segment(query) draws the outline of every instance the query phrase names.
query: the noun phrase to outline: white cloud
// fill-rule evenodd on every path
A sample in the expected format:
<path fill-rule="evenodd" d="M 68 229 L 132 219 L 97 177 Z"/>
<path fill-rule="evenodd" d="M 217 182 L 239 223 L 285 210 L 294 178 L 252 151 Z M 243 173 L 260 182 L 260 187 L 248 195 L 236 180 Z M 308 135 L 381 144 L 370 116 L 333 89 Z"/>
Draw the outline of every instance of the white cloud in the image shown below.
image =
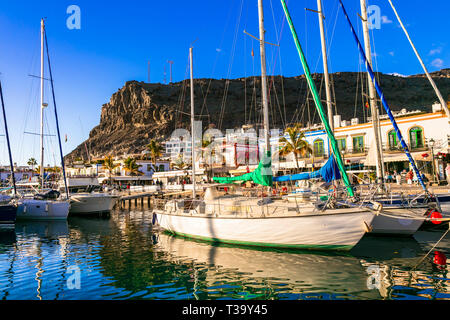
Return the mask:
<path fill-rule="evenodd" d="M 217 53 L 218 52 L 221 52 L 223 50 L 219 48 L 216 48 Z"/>
<path fill-rule="evenodd" d="M 438 48 L 430 50 L 429 55 L 433 55 L 438 54 L 442 52 L 442 47 L 438 47 Z"/>
<path fill-rule="evenodd" d="M 384 24 L 389 24 L 393 22 L 394 21 L 390 20 L 387 16 L 381 16 L 381 22 Z"/>
<path fill-rule="evenodd" d="M 392 51 L 388 53 L 390 54 L 389 55 L 393 56 L 396 54 L 394 53 L 396 52 Z"/>
<path fill-rule="evenodd" d="M 444 64 L 444 61 L 441 59 L 438 58 L 434 60 L 431 63 L 431 65 L 437 68 L 442 68 Z"/>

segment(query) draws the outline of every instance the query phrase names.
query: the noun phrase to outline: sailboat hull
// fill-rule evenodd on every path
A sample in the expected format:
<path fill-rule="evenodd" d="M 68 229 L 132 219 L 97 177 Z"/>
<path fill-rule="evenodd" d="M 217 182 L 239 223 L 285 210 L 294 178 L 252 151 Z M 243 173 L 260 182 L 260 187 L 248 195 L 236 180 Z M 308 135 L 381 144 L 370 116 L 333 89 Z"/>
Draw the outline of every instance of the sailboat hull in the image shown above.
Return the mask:
<path fill-rule="evenodd" d="M 69 201 L 46 200 L 28 199 L 24 199 L 19 202 L 17 212 L 17 219 L 44 220 L 66 220 L 69 212 L 70 205 Z"/>
<path fill-rule="evenodd" d="M 16 205 L 8 204 L 4 204 L 0 205 L 0 227 L 2 227 L 14 225 L 15 221 L 16 221 L 17 207 Z"/>
<path fill-rule="evenodd" d="M 198 216 L 168 214 L 162 211 L 154 210 L 157 222 L 161 228 L 171 233 L 191 238 L 224 243 L 252 246 L 325 250 L 339 250 L 348 251 L 361 239 L 366 232 L 365 224 L 370 225 L 374 217 L 372 212 L 351 211 L 347 213 L 333 214 L 320 214 L 304 216 L 299 215 L 293 216 L 256 218 L 249 218 Z"/>
<path fill-rule="evenodd" d="M 71 199 L 70 214 L 90 214 L 97 213 L 110 212 L 113 208 L 117 201 L 118 197 L 113 195 L 95 194 L 79 194 L 75 195 L 71 195 Z"/>
<path fill-rule="evenodd" d="M 425 216 L 420 217 L 420 216 L 410 218 L 399 215 L 398 217 L 394 217 L 382 215 L 377 215 L 374 219 L 372 223 L 372 234 L 379 235 L 390 235 L 407 236 L 411 236 L 421 227 L 425 220 Z M 397 212 L 394 215 L 402 209 L 396 209 Z M 426 210 L 424 208 L 424 213 Z M 408 215 L 411 216 L 411 214 Z"/>

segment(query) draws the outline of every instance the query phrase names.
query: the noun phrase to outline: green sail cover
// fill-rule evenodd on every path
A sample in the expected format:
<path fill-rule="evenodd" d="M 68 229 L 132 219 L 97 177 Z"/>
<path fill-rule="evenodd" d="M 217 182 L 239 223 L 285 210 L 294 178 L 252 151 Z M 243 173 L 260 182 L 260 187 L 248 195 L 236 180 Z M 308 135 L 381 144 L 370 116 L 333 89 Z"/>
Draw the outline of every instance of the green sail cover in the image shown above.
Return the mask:
<path fill-rule="evenodd" d="M 232 183 L 236 181 L 240 181 L 242 182 L 247 181 L 251 181 L 260 185 L 272 187 L 273 183 L 273 178 L 271 164 L 271 157 L 269 157 L 260 161 L 257 168 L 253 171 L 249 173 L 240 176 L 232 177 L 213 177 L 213 181 L 220 183 Z"/>

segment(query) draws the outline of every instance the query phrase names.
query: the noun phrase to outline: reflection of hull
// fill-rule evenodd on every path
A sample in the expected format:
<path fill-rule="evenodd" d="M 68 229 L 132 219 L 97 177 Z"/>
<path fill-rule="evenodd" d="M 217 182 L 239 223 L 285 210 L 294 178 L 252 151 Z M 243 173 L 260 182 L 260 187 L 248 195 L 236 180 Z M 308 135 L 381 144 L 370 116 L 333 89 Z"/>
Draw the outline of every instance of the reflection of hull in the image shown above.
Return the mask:
<path fill-rule="evenodd" d="M 433 231 L 419 231 L 414 235 L 414 239 L 422 246 L 424 250 L 429 250 L 432 248 L 446 252 L 450 252 L 450 233 L 447 234 L 446 237 L 442 238 L 446 230 L 435 230 Z M 440 240 L 439 244 L 436 243 Z"/>
<path fill-rule="evenodd" d="M 87 193 L 83 194 L 77 194 L 71 195 L 71 201 L 70 214 L 84 214 L 97 213 L 108 212 L 112 210 L 118 198 L 117 196 L 106 194 L 94 194 Z"/>
<path fill-rule="evenodd" d="M 19 203 L 17 211 L 17 219 L 46 220 L 63 220 L 67 219 L 68 214 L 70 205 L 69 201 L 48 200 L 26 199 L 21 199 Z"/>
<path fill-rule="evenodd" d="M 200 265 L 213 265 L 219 268 L 232 269 L 244 277 L 253 278 L 264 278 L 264 282 L 284 283 L 289 285 L 301 287 L 303 292 L 312 292 L 316 291 L 352 294 L 359 294 L 363 291 L 367 291 L 367 295 L 372 295 L 375 299 L 380 297 L 376 291 L 369 291 L 366 283 L 367 273 L 360 263 L 359 259 L 350 256 L 340 255 L 327 255 L 312 253 L 272 250 L 268 249 L 262 250 L 224 245 L 219 246 L 160 233 L 159 236 L 158 247 L 170 254 L 170 259 L 184 263 L 188 260 L 192 260 Z M 223 279 L 223 273 L 218 272 L 213 268 L 208 267 L 207 280 L 210 284 Z"/>
<path fill-rule="evenodd" d="M 26 235 L 36 235 L 40 237 L 52 237 L 65 236 L 69 234 L 68 224 L 66 220 L 58 220 L 54 221 L 20 221 L 16 222 L 15 229 L 16 233 L 22 233 Z"/>
<path fill-rule="evenodd" d="M 159 224 L 163 229 L 176 234 L 198 239 L 216 242 L 265 247 L 295 248 L 299 249 L 342 250 L 349 250 L 362 238 L 366 231 L 364 224 L 370 225 L 375 214 L 366 212 L 355 209 L 349 209 L 346 211 L 338 210 L 333 214 L 334 210 L 330 210 L 326 213 L 292 216 L 243 218 L 235 217 L 215 217 L 203 215 L 186 215 L 168 214 L 161 210 L 154 210 Z"/>

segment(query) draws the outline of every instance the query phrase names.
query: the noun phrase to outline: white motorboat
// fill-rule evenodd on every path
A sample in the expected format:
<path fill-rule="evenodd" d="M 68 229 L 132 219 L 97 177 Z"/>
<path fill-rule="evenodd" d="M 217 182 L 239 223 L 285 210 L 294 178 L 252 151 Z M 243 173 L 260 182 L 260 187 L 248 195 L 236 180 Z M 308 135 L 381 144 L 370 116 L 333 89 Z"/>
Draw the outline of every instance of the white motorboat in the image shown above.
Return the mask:
<path fill-rule="evenodd" d="M 119 197 L 119 196 L 110 192 L 104 192 L 97 178 L 98 177 L 69 177 L 67 179 L 70 201 L 71 205 L 70 210 L 70 214 L 94 214 L 110 212 L 114 207 Z M 62 181 L 60 184 L 60 190 L 63 190 L 65 186 Z"/>

